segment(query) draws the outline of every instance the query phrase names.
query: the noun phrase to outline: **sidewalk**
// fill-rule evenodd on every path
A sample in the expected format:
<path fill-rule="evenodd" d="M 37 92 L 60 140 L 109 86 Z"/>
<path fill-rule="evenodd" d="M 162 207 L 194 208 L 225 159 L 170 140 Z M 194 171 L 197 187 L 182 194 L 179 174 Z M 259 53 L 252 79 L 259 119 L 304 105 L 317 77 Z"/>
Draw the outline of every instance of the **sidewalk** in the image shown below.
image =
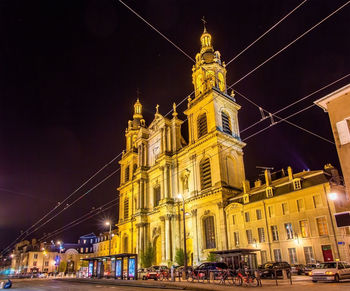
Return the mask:
<path fill-rule="evenodd" d="M 71 282 L 82 283 L 99 284 L 104 285 L 131 286 L 137 287 L 157 289 L 167 289 L 190 290 L 214 290 L 223 291 L 235 289 L 247 289 L 247 287 L 241 286 L 225 286 L 212 283 L 201 283 L 179 282 L 178 281 L 174 282 L 162 281 L 144 280 L 126 280 L 104 279 L 96 279 L 69 278 L 65 279 L 54 279 L 57 280 L 62 280 Z M 276 286 L 276 282 L 273 280 L 262 280 L 262 287 L 252 287 L 250 288 L 269 289 L 290 286 L 290 280 L 278 280 L 278 286 Z M 307 282 L 311 282 L 310 277 L 302 276 L 294 276 L 293 279 L 293 285 L 299 285 Z"/>

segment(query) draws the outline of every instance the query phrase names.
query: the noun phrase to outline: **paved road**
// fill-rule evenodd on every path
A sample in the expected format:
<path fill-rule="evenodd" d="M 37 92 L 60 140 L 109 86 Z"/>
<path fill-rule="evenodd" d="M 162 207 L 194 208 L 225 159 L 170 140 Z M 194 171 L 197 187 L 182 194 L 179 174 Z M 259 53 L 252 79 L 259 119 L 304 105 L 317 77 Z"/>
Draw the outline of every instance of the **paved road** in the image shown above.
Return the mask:
<path fill-rule="evenodd" d="M 152 290 L 149 288 L 130 287 L 124 286 L 115 286 L 94 284 L 80 283 L 67 282 L 55 280 L 31 279 L 25 279 L 21 280 L 14 280 L 13 289 L 18 291 L 26 291 L 33 290 L 40 291 L 53 290 L 62 291 L 60 290 L 69 291 L 75 291 L 82 290 L 87 291 L 91 290 L 98 291 L 135 291 L 143 291 Z M 174 291 L 174 289 L 166 289 L 170 291 Z"/>
<path fill-rule="evenodd" d="M 155 289 L 150 286 L 141 287 L 129 286 L 105 285 L 101 280 L 101 284 L 70 282 L 62 280 L 38 279 L 15 279 L 13 287 L 14 290 L 28 291 L 33 290 L 39 291 L 54 290 L 75 291 L 82 290 L 87 291 L 91 290 L 125 291 L 137 291 L 160 290 L 159 288 Z M 294 282 L 292 286 L 285 282 L 281 283 L 279 286 L 275 286 L 270 282 L 266 282 L 262 288 L 230 287 L 222 286 L 214 284 L 185 284 L 180 287 L 195 288 L 198 290 L 223 291 L 234 290 L 241 291 L 250 289 L 255 290 L 267 290 L 265 291 L 273 290 L 280 291 L 278 290 L 291 291 L 341 291 L 350 290 L 350 281 L 349 280 L 339 283 L 313 283 L 310 281 L 306 281 Z M 177 289 L 166 289 L 170 291 L 174 291 Z"/>

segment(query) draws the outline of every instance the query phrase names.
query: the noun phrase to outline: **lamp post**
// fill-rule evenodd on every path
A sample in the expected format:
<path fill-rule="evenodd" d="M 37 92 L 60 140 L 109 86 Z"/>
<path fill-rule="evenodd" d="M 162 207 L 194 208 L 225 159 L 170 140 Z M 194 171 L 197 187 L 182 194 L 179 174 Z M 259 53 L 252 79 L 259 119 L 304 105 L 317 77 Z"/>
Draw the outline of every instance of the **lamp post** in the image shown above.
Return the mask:
<path fill-rule="evenodd" d="M 109 257 L 111 254 L 111 225 L 110 221 L 106 221 L 105 224 L 107 226 L 109 226 Z"/>
<path fill-rule="evenodd" d="M 59 257 L 58 263 L 57 261 L 55 262 L 56 266 L 56 273 L 58 270 L 59 265 L 57 264 L 61 262 L 61 256 L 62 246 L 63 242 L 59 241 L 57 241 L 57 243 L 59 247 L 59 254 L 58 259 Z"/>
<path fill-rule="evenodd" d="M 326 197 L 327 205 L 329 213 L 330 221 L 331 219 L 331 224 L 334 236 L 335 243 L 337 252 L 338 260 L 340 260 L 340 254 L 337 237 L 332 215 L 330 205 L 328 200 L 335 201 L 339 198 L 338 197 L 337 193 L 334 192 L 327 194 L 325 187 L 324 186 L 324 190 Z"/>
<path fill-rule="evenodd" d="M 185 209 L 185 202 L 184 198 L 180 193 L 178 196 L 179 199 L 182 199 L 182 203 L 183 221 L 183 227 L 184 245 L 184 273 L 187 274 L 187 257 L 186 240 L 186 231 L 185 214 L 186 216 Z"/>

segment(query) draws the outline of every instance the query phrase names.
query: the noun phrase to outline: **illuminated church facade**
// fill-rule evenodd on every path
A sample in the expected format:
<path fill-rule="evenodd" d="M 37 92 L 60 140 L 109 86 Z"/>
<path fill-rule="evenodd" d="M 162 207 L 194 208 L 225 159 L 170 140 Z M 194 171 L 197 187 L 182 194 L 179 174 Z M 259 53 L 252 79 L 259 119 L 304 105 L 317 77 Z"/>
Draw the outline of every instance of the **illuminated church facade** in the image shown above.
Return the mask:
<path fill-rule="evenodd" d="M 150 244 L 156 249 L 155 264 L 169 264 L 174 261 L 176 249 L 183 248 L 185 239 L 190 264 L 196 265 L 205 260 L 211 251 L 232 249 L 240 247 L 258 247 L 264 251 L 264 257 L 258 258 L 259 262 L 284 258 L 288 261 L 295 255 L 300 257 L 300 262 L 306 262 L 303 247 L 294 252 L 295 244 L 296 229 L 301 228 L 297 212 L 291 219 L 289 214 L 294 208 L 294 199 L 310 199 L 310 210 L 306 219 L 324 214 L 328 226 L 327 237 L 323 236 L 324 250 L 317 241 L 320 235 L 317 231 L 319 225 L 313 220 L 303 224 L 305 236 L 315 230 L 313 241 L 309 243 L 312 248 L 307 249 L 309 257 L 322 257 L 322 251 L 332 249 L 335 258 L 340 251 L 331 228 L 332 218 L 329 214 L 325 198 L 321 195 L 316 209 L 312 207 L 312 196 L 318 191 L 330 191 L 330 184 L 327 178 L 320 179 L 308 185 L 312 177 L 326 175 L 323 170 L 301 175 L 293 175 L 290 169 L 287 176 L 278 182 L 272 182 L 267 172 L 265 185 L 257 184 L 251 190 L 245 179 L 243 156 L 244 143 L 240 137 L 238 119 L 239 104 L 237 104 L 233 94 L 229 95 L 227 91 L 225 66 L 218 51 L 214 51 L 211 35 L 205 29 L 200 38 L 201 50 L 195 57 L 196 62 L 192 70 L 192 80 L 194 87 L 194 96 L 188 98 L 188 105 L 184 113 L 187 117 L 188 127 L 188 143 L 181 135 L 181 127 L 184 121 L 179 120 L 175 103 L 171 119 L 160 114 L 157 106 L 153 121 L 147 126 L 142 114 L 142 106 L 138 99 L 135 104 L 133 118 L 129 122 L 125 133 L 126 141 L 126 148 L 120 161 L 121 169 L 121 182 L 118 188 L 120 201 L 119 206 L 118 236 L 112 238 L 117 241 L 117 253 L 140 253 Z M 277 217 L 281 203 L 289 202 L 288 217 Z M 182 198 L 185 202 L 186 234 L 183 233 Z M 291 185 L 283 197 L 275 195 L 283 185 Z M 272 241 L 274 225 L 279 225 L 279 241 Z M 284 238 L 286 223 L 294 227 L 294 235 L 286 230 L 288 237 Z M 268 206 L 275 205 L 273 218 L 267 212 Z M 255 220 L 262 230 L 254 229 Z M 335 204 L 331 200 L 331 211 L 335 211 Z M 254 230 L 249 237 L 247 227 Z M 249 221 L 247 221 L 246 212 L 251 212 Z M 279 248 L 284 254 L 274 253 Z M 320 220 L 322 227 L 326 221 Z M 349 245 L 344 255 L 349 253 Z M 298 238 L 302 239 L 300 229 Z M 318 190 L 309 190 L 315 186 Z M 259 213 L 259 217 L 255 218 L 255 213 Z M 272 218 L 273 224 L 268 224 Z"/>

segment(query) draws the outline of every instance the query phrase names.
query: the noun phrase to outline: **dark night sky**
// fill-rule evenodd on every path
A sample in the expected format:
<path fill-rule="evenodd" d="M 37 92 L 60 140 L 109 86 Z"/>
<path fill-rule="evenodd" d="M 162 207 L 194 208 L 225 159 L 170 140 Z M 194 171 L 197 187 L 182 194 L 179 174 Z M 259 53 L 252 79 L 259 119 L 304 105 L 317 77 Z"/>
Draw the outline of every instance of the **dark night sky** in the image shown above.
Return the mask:
<path fill-rule="evenodd" d="M 124 131 L 131 116 L 137 88 L 139 88 L 147 122 L 152 120 L 155 105 L 159 102 L 161 114 L 168 113 L 173 102 L 179 102 L 192 91 L 191 74 L 192 62 L 118 2 L 109 0 L 81 1 L 33 1 L 1 0 L 0 5 L 0 173 L 0 250 L 14 239 L 20 231 L 26 229 L 124 148 Z M 203 28 L 200 20 L 205 14 L 208 30 L 213 36 L 214 48 L 221 52 L 223 60 L 229 60 L 301 2 L 292 0 L 208 1 L 188 1 L 158 0 L 138 1 L 124 0 L 189 54 L 194 57 L 199 50 L 199 39 Z M 268 110 L 274 111 L 349 73 L 350 63 L 350 42 L 349 5 L 236 86 L 237 90 Z M 260 165 L 279 168 L 291 165 L 295 170 L 320 169 L 329 162 L 338 166 L 338 160 L 334 146 L 286 124 L 280 124 L 250 139 L 245 149 L 246 176 L 253 180 L 259 173 L 255 166 Z M 231 84 L 345 2 L 310 0 L 273 31 L 228 66 L 228 84 Z M 37 233 L 38 237 L 45 231 L 52 231 L 91 209 L 116 197 L 119 177 L 115 176 Z M 327 114 L 315 107 L 290 120 L 329 139 L 333 139 Z M 113 217 L 117 212 L 115 208 L 55 238 L 74 242 L 79 235 L 93 231 L 97 233 L 104 230 L 100 221 L 105 217 Z M 241 130 L 260 118 L 259 111 L 243 99 L 236 96 L 242 107 L 239 116 Z M 285 112 L 281 116 L 295 112 L 350 81 L 346 79 Z M 242 134 L 243 138 L 266 126 L 266 122 Z M 115 162 L 100 178 L 116 169 L 119 165 Z"/>

